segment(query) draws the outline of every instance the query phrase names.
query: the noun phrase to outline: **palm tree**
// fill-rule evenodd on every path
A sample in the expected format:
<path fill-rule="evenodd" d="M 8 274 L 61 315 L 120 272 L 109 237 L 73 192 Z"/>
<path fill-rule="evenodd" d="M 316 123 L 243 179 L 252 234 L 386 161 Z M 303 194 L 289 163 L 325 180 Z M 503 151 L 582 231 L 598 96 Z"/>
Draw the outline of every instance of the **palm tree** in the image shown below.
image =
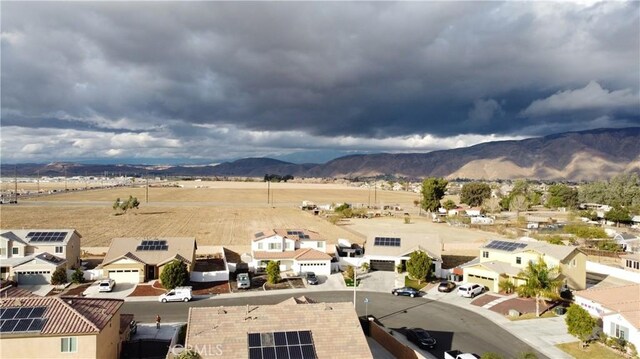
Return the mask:
<path fill-rule="evenodd" d="M 518 295 L 522 297 L 535 297 L 536 305 L 536 316 L 540 317 L 539 303 L 542 298 L 555 299 L 559 298 L 559 289 L 562 285 L 562 281 L 559 277 L 560 271 L 560 267 L 553 267 L 549 268 L 541 256 L 537 262 L 530 261 L 526 268 L 521 271 L 518 276 L 522 279 L 526 280 L 526 283 L 519 286 L 517 290 Z"/>

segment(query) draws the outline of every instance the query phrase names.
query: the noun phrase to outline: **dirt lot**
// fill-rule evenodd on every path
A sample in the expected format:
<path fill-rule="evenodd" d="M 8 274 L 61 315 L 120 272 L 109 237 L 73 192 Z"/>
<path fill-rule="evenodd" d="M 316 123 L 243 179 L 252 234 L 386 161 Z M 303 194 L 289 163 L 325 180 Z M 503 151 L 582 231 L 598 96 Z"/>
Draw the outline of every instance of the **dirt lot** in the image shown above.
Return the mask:
<path fill-rule="evenodd" d="M 26 200 L 17 205 L 2 206 L 0 214 L 0 228 L 32 228 L 36 229 L 75 228 L 83 236 L 82 247 L 107 247 L 114 237 L 195 237 L 199 245 L 247 246 L 255 231 L 272 228 L 302 228 L 320 232 L 331 245 L 339 238 L 345 238 L 354 243 L 361 243 L 369 236 L 382 233 L 412 234 L 437 233 L 444 243 L 446 254 L 477 255 L 477 247 L 487 239 L 499 237 L 495 234 L 431 223 L 429 219 L 418 216 L 418 209 L 412 204 L 419 194 L 407 192 L 372 190 L 339 184 L 275 183 L 270 184 L 271 203 L 267 204 L 267 185 L 263 182 L 203 182 L 188 181 L 179 183 L 185 187 L 149 188 L 150 203 L 145 203 L 145 187 L 132 187 L 64 193 L 48 196 L 35 200 Z M 342 226 L 333 225 L 323 218 L 297 209 L 303 200 L 309 200 L 319 204 L 325 204 L 346 202 L 366 204 L 371 203 L 399 205 L 403 208 L 399 216 L 346 221 Z M 141 203 L 140 208 L 123 215 L 116 215 L 111 205 L 116 198 L 126 198 L 130 195 L 137 196 Z M 411 224 L 404 224 L 403 215 L 405 211 L 411 214 Z"/>

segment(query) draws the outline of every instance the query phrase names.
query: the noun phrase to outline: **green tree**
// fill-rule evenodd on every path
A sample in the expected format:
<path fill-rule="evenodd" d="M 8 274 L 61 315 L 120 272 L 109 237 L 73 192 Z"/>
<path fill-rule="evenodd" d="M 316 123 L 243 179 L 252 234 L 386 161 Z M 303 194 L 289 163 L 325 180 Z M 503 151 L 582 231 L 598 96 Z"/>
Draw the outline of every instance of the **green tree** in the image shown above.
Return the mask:
<path fill-rule="evenodd" d="M 189 275 L 186 263 L 178 260 L 174 260 L 167 264 L 164 268 L 160 275 L 161 284 L 162 284 L 164 288 L 169 289 L 169 290 L 179 286 L 182 286 L 188 283 L 189 279 Z"/>
<path fill-rule="evenodd" d="M 473 182 L 464 184 L 461 190 L 460 201 L 461 203 L 465 203 L 473 207 L 481 205 L 483 201 L 491 196 L 491 189 L 489 185 L 485 183 L 481 182 Z"/>
<path fill-rule="evenodd" d="M 503 279 L 499 281 L 499 290 L 507 294 L 512 294 L 515 289 L 515 284 L 509 279 Z"/>
<path fill-rule="evenodd" d="M 616 226 L 619 226 L 620 223 L 631 223 L 631 216 L 629 210 L 620 206 L 615 206 L 605 213 L 604 218 L 608 221 L 616 222 Z"/>
<path fill-rule="evenodd" d="M 589 340 L 594 330 L 597 325 L 597 321 L 584 309 L 580 306 L 572 303 L 565 315 L 565 321 L 567 325 L 568 331 L 570 334 L 575 336 L 581 340 L 581 344 Z"/>
<path fill-rule="evenodd" d="M 527 266 L 517 276 L 527 281 L 517 288 L 518 295 L 522 297 L 534 297 L 536 304 L 536 316 L 540 317 L 540 310 L 539 305 L 542 298 L 556 299 L 559 298 L 559 289 L 562 285 L 562 281 L 559 277 L 560 271 L 560 267 L 553 267 L 549 268 L 543 258 L 540 256 L 537 262 L 530 261 Z"/>
<path fill-rule="evenodd" d="M 176 356 L 176 359 L 200 359 L 201 357 L 199 353 L 193 350 L 189 349 L 186 349 Z"/>
<path fill-rule="evenodd" d="M 555 184 L 550 186 L 548 190 L 548 196 L 546 204 L 546 208 L 558 208 L 562 207 L 571 208 L 576 208 L 578 204 L 578 191 L 564 184 Z"/>
<path fill-rule="evenodd" d="M 514 211 L 516 212 L 516 216 L 519 216 L 519 212 L 527 210 L 529 206 L 529 202 L 528 201 L 524 195 L 517 195 L 513 197 L 512 197 L 509 203 L 509 209 L 510 211 Z"/>
<path fill-rule="evenodd" d="M 353 266 L 347 266 L 346 270 L 345 271 L 345 276 L 350 279 L 354 279 L 354 275 L 355 267 Z"/>
<path fill-rule="evenodd" d="M 129 199 L 127 201 L 123 201 L 119 198 L 118 197 L 112 206 L 114 210 L 121 210 L 123 213 L 127 214 L 125 213 L 130 209 L 138 209 L 140 203 L 136 197 L 130 196 L 129 195 Z"/>
<path fill-rule="evenodd" d="M 607 195 L 607 183 L 602 181 L 584 184 L 580 186 L 578 192 L 578 198 L 581 203 L 592 203 L 605 204 Z"/>
<path fill-rule="evenodd" d="M 280 273 L 280 266 L 278 261 L 269 261 L 266 267 L 267 279 L 267 280 L 269 284 L 274 284 L 279 282 L 281 278 Z"/>
<path fill-rule="evenodd" d="M 71 282 L 75 284 L 79 284 L 84 282 L 84 274 L 82 270 L 78 268 L 77 267 L 71 277 Z"/>
<path fill-rule="evenodd" d="M 410 258 L 406 263 L 406 269 L 410 277 L 418 281 L 419 284 L 429 276 L 431 270 L 432 262 L 431 258 L 427 254 L 426 252 L 419 250 L 412 252 Z"/>
<path fill-rule="evenodd" d="M 427 211 L 431 212 L 435 212 L 440 206 L 440 200 L 444 197 L 448 181 L 442 178 L 435 178 L 431 177 L 424 180 L 422 184 L 422 208 Z"/>
<path fill-rule="evenodd" d="M 483 201 L 482 208 L 488 213 L 495 213 L 499 212 L 501 208 L 500 201 L 498 198 L 488 198 Z"/>
<path fill-rule="evenodd" d="M 452 209 L 456 208 L 456 205 L 454 201 L 450 199 L 447 199 L 447 200 L 443 202 L 442 206 L 448 211 Z"/>
<path fill-rule="evenodd" d="M 520 354 L 519 352 L 517 359 L 538 359 L 537 355 L 533 352 L 521 352 Z"/>
<path fill-rule="evenodd" d="M 51 280 L 51 284 L 54 285 L 59 285 L 64 284 L 68 282 L 66 269 L 63 267 L 59 267 L 52 273 Z"/>

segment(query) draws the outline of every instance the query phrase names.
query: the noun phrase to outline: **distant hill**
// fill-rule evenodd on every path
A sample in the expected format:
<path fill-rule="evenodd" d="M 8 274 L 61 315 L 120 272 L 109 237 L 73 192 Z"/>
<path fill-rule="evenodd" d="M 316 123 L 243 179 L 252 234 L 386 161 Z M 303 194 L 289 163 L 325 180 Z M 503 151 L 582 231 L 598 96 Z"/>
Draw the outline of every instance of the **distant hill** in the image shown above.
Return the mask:
<path fill-rule="evenodd" d="M 414 178 L 433 176 L 452 178 L 491 179 L 505 179 L 526 178 L 546 180 L 569 180 L 573 181 L 603 179 L 612 177 L 618 173 L 630 171 L 640 172 L 640 127 L 619 129 L 602 129 L 564 133 L 516 141 L 502 141 L 483 143 L 469 147 L 425 153 L 352 155 L 338 158 L 323 164 L 296 164 L 268 158 L 247 158 L 212 166 L 162 166 L 128 165 L 90 165 L 73 163 L 29 164 L 16 165 L 19 176 L 35 175 L 60 176 L 66 171 L 68 176 L 113 174 L 142 175 L 148 172 L 153 175 L 184 176 L 242 176 L 261 177 L 267 174 L 292 175 L 296 177 L 361 177 L 385 175 Z M 1 165 L 2 176 L 11 176 L 14 171 L 14 165 Z"/>

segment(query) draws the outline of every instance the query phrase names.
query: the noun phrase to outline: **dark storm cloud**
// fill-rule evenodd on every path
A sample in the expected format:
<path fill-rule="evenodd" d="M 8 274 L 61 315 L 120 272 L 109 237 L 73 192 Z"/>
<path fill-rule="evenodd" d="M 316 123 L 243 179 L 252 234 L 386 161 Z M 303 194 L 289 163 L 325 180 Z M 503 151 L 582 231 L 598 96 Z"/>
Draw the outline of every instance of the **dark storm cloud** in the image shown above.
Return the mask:
<path fill-rule="evenodd" d="M 639 83 L 640 69 L 639 2 L 582 4 L 537 2 L 316 3 L 144 2 L 57 2 L 53 3 L 5 2 L 2 6 L 2 119 L 9 132 L 31 127 L 70 128 L 84 131 L 145 133 L 144 143 L 168 142 L 167 150 L 153 155 L 189 157 L 189 152 L 176 153 L 178 145 L 208 146 L 203 155 L 219 152 L 216 140 L 226 147 L 230 135 L 244 139 L 257 154 L 275 152 L 279 147 L 303 150 L 312 137 L 316 148 L 341 146 L 367 150 L 426 150 L 463 142 L 443 139 L 467 134 L 482 142 L 484 135 L 524 136 L 603 125 L 618 126 L 640 125 Z M 118 155 L 122 151 L 101 135 L 86 135 L 103 145 L 93 145 L 87 156 Z M 365 148 L 368 140 L 394 139 L 398 145 Z M 266 144 L 264 138 L 277 138 L 288 145 Z M 408 138 L 422 137 L 417 146 Z M 237 155 L 251 154 L 250 147 Z"/>

